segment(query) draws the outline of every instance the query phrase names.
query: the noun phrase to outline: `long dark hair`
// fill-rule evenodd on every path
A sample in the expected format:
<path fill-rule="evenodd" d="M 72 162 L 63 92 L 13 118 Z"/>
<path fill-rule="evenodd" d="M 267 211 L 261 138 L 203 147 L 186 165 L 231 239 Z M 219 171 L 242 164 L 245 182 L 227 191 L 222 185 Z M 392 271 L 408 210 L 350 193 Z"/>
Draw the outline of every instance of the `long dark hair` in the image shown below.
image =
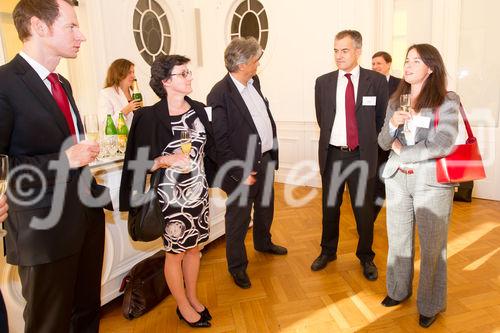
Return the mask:
<path fill-rule="evenodd" d="M 406 55 L 413 49 L 415 49 L 426 66 L 427 65 L 432 71 L 425 81 L 413 107 L 417 111 L 423 108 L 436 108 L 444 102 L 447 91 L 446 69 L 442 58 L 438 50 L 433 46 L 429 44 L 414 44 L 408 48 Z M 404 80 L 404 77 L 400 82 L 397 89 L 391 98 L 391 103 L 394 108 L 399 107 L 399 99 L 402 94 L 409 94 L 411 91 L 411 85 Z"/>

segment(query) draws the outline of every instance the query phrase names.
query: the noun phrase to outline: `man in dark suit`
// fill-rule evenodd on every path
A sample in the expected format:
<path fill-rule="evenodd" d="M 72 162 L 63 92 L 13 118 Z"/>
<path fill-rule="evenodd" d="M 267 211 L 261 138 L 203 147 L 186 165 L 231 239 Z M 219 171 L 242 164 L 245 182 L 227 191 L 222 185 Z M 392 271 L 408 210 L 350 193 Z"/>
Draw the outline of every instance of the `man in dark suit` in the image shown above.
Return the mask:
<path fill-rule="evenodd" d="M 372 59 L 372 70 L 373 70 L 382 74 L 385 76 L 388 83 L 389 97 L 395 92 L 400 82 L 400 79 L 391 75 L 390 74 L 391 67 L 392 63 L 392 58 L 390 54 L 384 51 L 380 51 L 373 54 Z"/>
<path fill-rule="evenodd" d="M 213 128 L 216 145 L 218 163 L 221 168 L 215 182 L 222 176 L 220 187 L 228 194 L 225 217 L 226 237 L 226 254 L 229 270 L 236 284 L 242 288 L 248 288 L 252 285 L 246 271 L 248 263 L 244 242 L 251 217 L 251 211 L 253 206 L 253 240 L 255 250 L 283 256 L 288 249 L 272 243 L 270 230 L 274 212 L 274 170 L 278 168 L 278 154 L 276 126 L 270 111 L 268 101 L 262 94 L 259 80 L 256 73 L 263 50 L 254 38 L 234 38 L 227 47 L 224 54 L 226 67 L 229 73 L 213 87 L 207 98 L 207 104 L 213 107 Z"/>
<path fill-rule="evenodd" d="M 83 139 L 84 131 L 69 82 L 61 76 L 53 73 L 61 58 L 75 58 L 82 42 L 86 39 L 80 31 L 72 0 L 20 0 L 13 12 L 14 22 L 23 46 L 22 51 L 0 69 L 0 153 L 9 155 L 11 171 L 9 202 L 10 213 L 6 222 L 6 244 L 7 262 L 18 266 L 23 295 L 27 302 L 24 312 L 25 332 L 98 332 L 99 320 L 101 275 L 104 243 L 104 213 L 102 207 L 89 207 L 94 195 L 105 190 L 96 184 L 89 171 L 85 166 L 94 161 L 99 152 L 99 144 Z"/>
<path fill-rule="evenodd" d="M 390 75 L 391 66 L 392 62 L 392 58 L 390 54 L 384 51 L 379 51 L 372 55 L 372 70 L 380 73 L 384 75 L 388 83 L 389 97 L 395 92 L 400 82 L 400 79 Z M 378 168 L 377 166 L 378 173 L 375 180 L 374 201 L 374 221 L 375 221 L 383 205 L 386 196 L 385 193 L 385 185 L 381 175 L 381 170 L 387 161 L 391 150 L 385 151 L 378 146 Z"/>
<path fill-rule="evenodd" d="M 384 77 L 378 73 L 361 68 L 357 63 L 361 53 L 362 37 L 359 32 L 352 30 L 343 30 L 336 35 L 334 43 L 335 60 L 339 70 L 317 77 L 315 89 L 315 101 L 317 121 L 320 128 L 319 149 L 319 163 L 322 180 L 322 204 L 323 208 L 321 252 L 311 265 L 313 272 L 322 269 L 331 261 L 336 259 L 339 234 L 340 208 L 345 185 L 347 183 L 359 237 L 356 254 L 362 264 L 364 276 L 369 280 L 376 280 L 378 276 L 377 269 L 373 261 L 375 255 L 372 249 L 373 237 L 373 187 L 377 163 L 377 136 L 383 124 L 388 97 L 387 84 Z"/>

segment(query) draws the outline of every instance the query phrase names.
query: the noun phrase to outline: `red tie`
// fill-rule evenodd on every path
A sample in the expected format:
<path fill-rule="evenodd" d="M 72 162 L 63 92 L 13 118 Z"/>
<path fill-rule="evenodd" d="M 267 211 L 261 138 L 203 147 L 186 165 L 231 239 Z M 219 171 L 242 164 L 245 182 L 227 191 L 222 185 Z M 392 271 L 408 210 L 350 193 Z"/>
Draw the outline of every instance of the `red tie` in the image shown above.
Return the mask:
<path fill-rule="evenodd" d="M 358 129 L 356 116 L 355 111 L 355 103 L 354 86 L 351 80 L 351 73 L 346 73 L 345 76 L 347 78 L 348 82 L 346 89 L 345 96 L 346 125 L 347 139 L 347 145 L 349 149 L 353 150 L 358 147 Z"/>
<path fill-rule="evenodd" d="M 70 109 L 68 98 L 65 91 L 62 86 L 56 73 L 50 73 L 47 78 L 51 82 L 52 93 L 55 100 L 62 112 L 65 118 L 71 135 L 74 136 L 76 133 L 74 124 Z"/>

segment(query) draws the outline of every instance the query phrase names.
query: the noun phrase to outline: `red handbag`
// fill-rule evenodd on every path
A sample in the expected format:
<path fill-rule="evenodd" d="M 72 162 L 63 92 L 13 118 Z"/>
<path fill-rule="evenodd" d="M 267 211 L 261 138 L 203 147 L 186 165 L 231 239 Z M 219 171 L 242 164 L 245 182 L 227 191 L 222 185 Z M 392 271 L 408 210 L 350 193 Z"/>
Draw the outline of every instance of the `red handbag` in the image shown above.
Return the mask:
<path fill-rule="evenodd" d="M 460 104 L 460 112 L 462 116 L 468 136 L 465 144 L 456 145 L 448 156 L 436 159 L 436 178 L 439 183 L 457 183 L 482 179 L 486 177 L 481 155 L 478 146 L 477 141 L 473 134 L 462 104 Z M 435 113 L 434 126 L 437 127 L 439 120 L 439 107 Z"/>

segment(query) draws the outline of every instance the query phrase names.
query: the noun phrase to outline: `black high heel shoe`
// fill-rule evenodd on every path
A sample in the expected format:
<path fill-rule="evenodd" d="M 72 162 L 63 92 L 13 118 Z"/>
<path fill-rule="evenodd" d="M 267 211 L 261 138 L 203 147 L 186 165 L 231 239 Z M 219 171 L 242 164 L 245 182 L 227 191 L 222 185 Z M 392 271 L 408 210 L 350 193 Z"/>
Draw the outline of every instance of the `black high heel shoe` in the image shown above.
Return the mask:
<path fill-rule="evenodd" d="M 197 321 L 193 323 L 190 322 L 185 319 L 182 315 L 178 307 L 176 309 L 177 316 L 178 314 L 179 319 L 185 321 L 190 327 L 197 328 L 206 328 L 211 327 L 211 323 L 206 320 L 205 319 L 204 317 L 200 315 L 200 319 Z"/>
<path fill-rule="evenodd" d="M 212 319 L 212 317 L 207 307 L 205 307 L 203 311 L 199 312 L 198 312 L 205 321 L 208 321 Z"/>

